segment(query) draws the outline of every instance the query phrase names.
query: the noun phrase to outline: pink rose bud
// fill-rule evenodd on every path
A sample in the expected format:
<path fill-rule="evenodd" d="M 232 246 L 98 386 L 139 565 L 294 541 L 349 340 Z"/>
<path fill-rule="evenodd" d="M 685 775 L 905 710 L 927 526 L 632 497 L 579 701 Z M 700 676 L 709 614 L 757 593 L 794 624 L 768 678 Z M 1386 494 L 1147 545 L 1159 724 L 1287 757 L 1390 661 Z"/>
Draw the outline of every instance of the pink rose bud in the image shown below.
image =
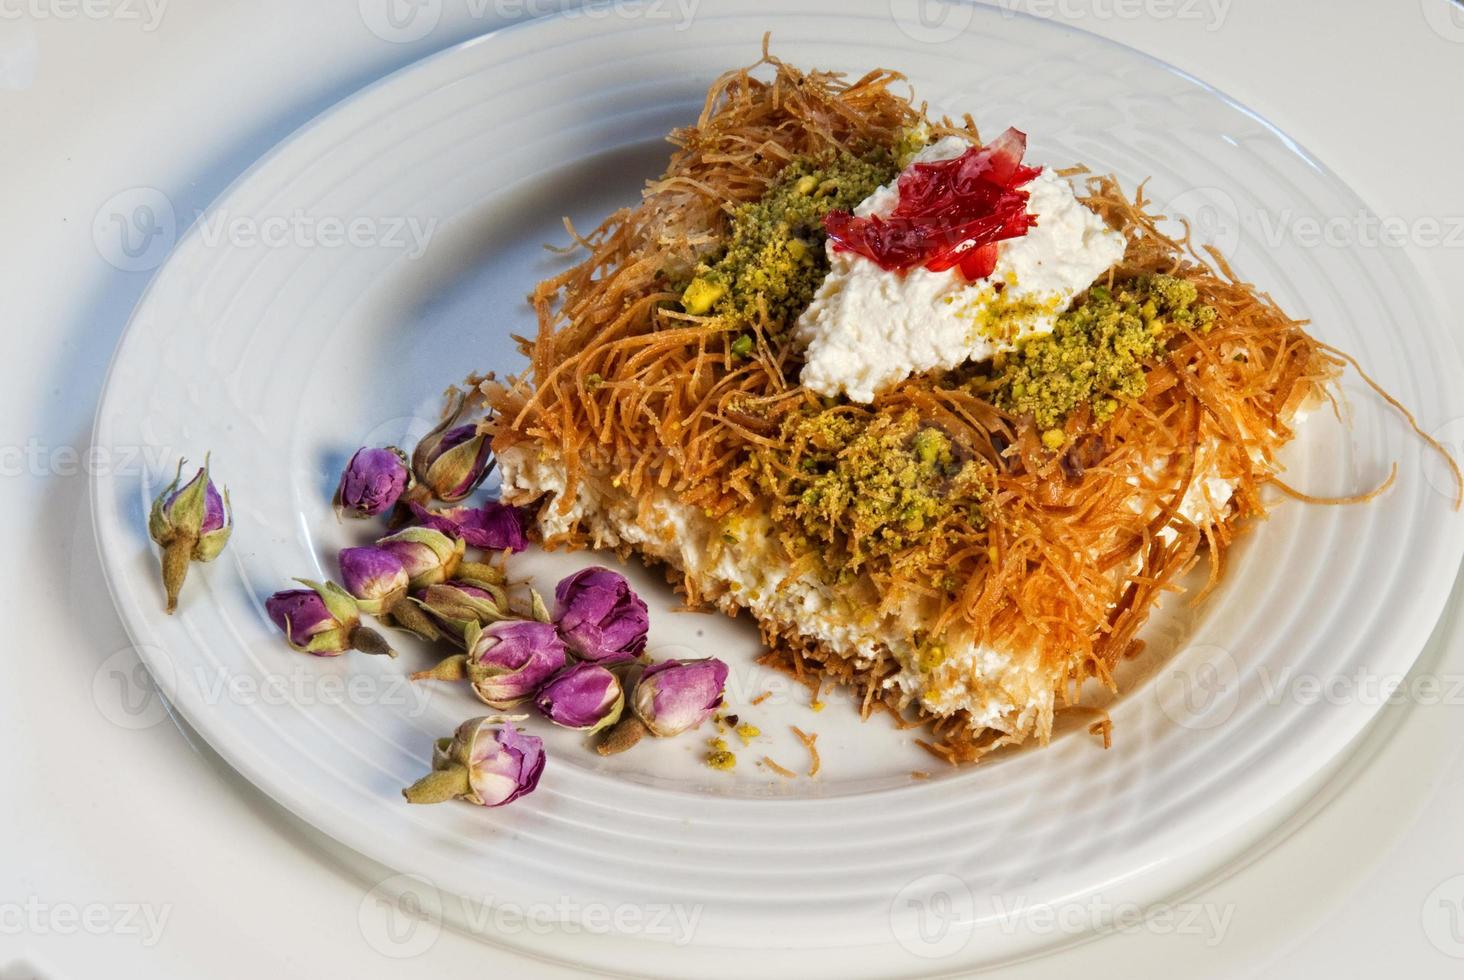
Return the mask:
<path fill-rule="evenodd" d="M 419 442 L 413 454 L 412 465 L 417 481 L 433 495 L 446 502 L 455 502 L 468 496 L 482 481 L 494 466 L 491 447 L 486 435 L 478 431 L 477 423 L 459 424 L 469 399 L 465 392 L 454 390 L 449 409 L 441 423 Z"/>
<path fill-rule="evenodd" d="M 565 646 L 552 625 L 529 621 L 505 620 L 489 624 L 480 630 L 469 627 L 467 636 L 468 648 L 466 663 L 467 676 L 477 696 L 492 708 L 505 709 L 526 701 L 549 679 L 564 667 L 567 659 Z"/>
<path fill-rule="evenodd" d="M 357 604 L 351 596 L 333 583 L 320 583 L 299 579 L 308 588 L 277 592 L 265 601 L 266 611 L 272 621 L 283 631 L 290 646 L 298 651 L 324 657 L 334 657 L 353 649 L 372 654 L 396 655 L 380 635 L 361 625 Z"/>
<path fill-rule="evenodd" d="M 512 723 L 520 718 L 488 716 L 468 720 L 459 727 L 452 739 L 439 739 L 434 748 L 432 772 L 404 791 L 403 795 L 410 803 L 427 804 L 459 799 L 481 806 L 493 807 L 507 804 L 533 791 L 538 784 L 545 762 L 543 743 L 538 737 L 520 731 Z"/>
<path fill-rule="evenodd" d="M 179 488 L 183 460 L 179 465 L 173 481 L 154 499 L 149 518 L 149 536 L 163 548 L 162 570 L 168 614 L 174 612 L 191 561 L 210 562 L 222 552 L 232 533 L 227 491 L 220 493 L 209 477 L 209 460 L 206 456 L 205 464 L 187 484 Z"/>
<path fill-rule="evenodd" d="M 585 660 L 608 665 L 627 662 L 638 658 L 645 648 L 649 623 L 648 607 L 632 590 L 623 576 L 607 568 L 591 567 L 563 579 L 556 588 L 554 620 L 571 651 Z"/>
<path fill-rule="evenodd" d="M 699 726 L 711 717 L 722 703 L 728 668 L 724 662 L 714 658 L 688 661 L 670 660 L 657 663 L 645 668 L 636 687 L 633 705 L 634 712 L 650 733 L 658 737 L 672 737 Z"/>
<path fill-rule="evenodd" d="M 361 611 L 378 616 L 398 603 L 406 595 L 410 580 L 405 566 L 395 553 L 381 548 L 362 547 L 342 549 L 338 558 L 344 587 L 356 600 Z"/>
<path fill-rule="evenodd" d="M 596 749 L 602 755 L 613 755 L 631 748 L 647 733 L 661 738 L 672 737 L 699 726 L 711 717 L 722 704 L 728 669 L 726 663 L 714 658 L 687 661 L 669 660 L 652 664 L 643 671 L 636 686 L 632 702 L 632 712 L 611 728 Z"/>
<path fill-rule="evenodd" d="M 563 727 L 593 733 L 614 724 L 620 719 L 624 704 L 624 692 L 620 681 L 612 671 L 598 664 L 582 662 L 565 669 L 548 681 L 535 697 L 535 704 L 541 712 L 554 723 Z"/>
<path fill-rule="evenodd" d="M 408 596 L 410 579 L 403 563 L 396 553 L 377 547 L 345 548 L 339 553 L 338 560 L 345 589 L 355 598 L 360 611 L 382 618 L 391 625 L 406 629 L 430 641 L 441 639 L 441 633 L 434 624 Z"/>
<path fill-rule="evenodd" d="M 411 473 L 404 452 L 394 447 L 383 448 L 367 448 L 357 451 L 346 466 L 335 495 L 336 513 L 362 518 L 380 515 L 393 507 L 409 485 Z"/>
<path fill-rule="evenodd" d="M 454 540 L 441 532 L 426 528 L 408 528 L 376 542 L 377 547 L 392 553 L 400 559 L 408 574 L 411 588 L 417 589 L 441 583 L 453 577 L 462 563 L 465 548 L 462 540 Z"/>

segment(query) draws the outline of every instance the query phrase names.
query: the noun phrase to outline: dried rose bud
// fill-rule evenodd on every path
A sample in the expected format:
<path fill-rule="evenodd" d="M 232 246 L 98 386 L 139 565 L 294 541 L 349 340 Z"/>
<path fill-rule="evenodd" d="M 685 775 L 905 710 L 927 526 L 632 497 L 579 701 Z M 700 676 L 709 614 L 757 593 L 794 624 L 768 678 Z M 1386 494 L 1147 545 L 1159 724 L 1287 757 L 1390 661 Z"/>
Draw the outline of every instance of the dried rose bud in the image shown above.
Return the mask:
<path fill-rule="evenodd" d="M 450 536 L 464 540 L 466 544 L 486 550 L 520 552 L 526 549 L 528 544 L 522 512 L 517 508 L 494 500 L 479 507 L 457 507 L 434 511 L 414 502 L 409 505 L 412 513 L 419 526 L 436 529 Z"/>
<path fill-rule="evenodd" d="M 450 406 L 443 420 L 419 442 L 413 454 L 412 465 L 417 481 L 434 496 L 446 502 L 453 502 L 464 499 L 477 487 L 491 470 L 494 462 L 488 437 L 479 431 L 477 423 L 459 424 L 468 400 L 464 391 L 453 390 Z"/>
<path fill-rule="evenodd" d="M 582 659 L 608 665 L 636 660 L 645 648 L 649 623 L 648 607 L 632 590 L 623 576 L 606 568 L 592 566 L 562 580 L 555 590 L 556 605 L 554 619 L 570 649 Z"/>
<path fill-rule="evenodd" d="M 380 515 L 393 507 L 409 485 L 411 474 L 405 454 L 395 446 L 385 448 L 361 448 L 353 456 L 343 472 L 334 500 L 337 515 L 346 514 L 353 517 L 365 518 Z"/>
<path fill-rule="evenodd" d="M 360 611 L 386 619 L 390 623 L 409 630 L 430 641 L 440 639 L 441 633 L 435 626 L 407 596 L 410 580 L 405 566 L 397 554 L 380 547 L 345 548 L 339 553 L 338 560 L 344 587 L 356 600 Z"/>
<path fill-rule="evenodd" d="M 378 633 L 361 625 L 358 607 L 351 595 L 332 583 L 318 583 L 303 579 L 297 579 L 306 589 L 281 591 L 270 597 L 265 603 L 268 616 L 284 633 L 291 648 L 318 656 L 331 657 L 353 650 L 374 654 L 396 655 Z"/>
<path fill-rule="evenodd" d="M 227 489 L 221 495 L 209 477 L 209 459 L 206 455 L 205 463 L 192 480 L 179 489 L 184 460 L 180 462 L 173 480 L 153 502 L 149 519 L 149 536 L 162 547 L 162 574 L 165 588 L 167 613 L 173 613 L 191 561 L 208 562 L 216 558 L 228 542 L 232 529 Z"/>
<path fill-rule="evenodd" d="M 479 631 L 470 626 L 467 632 L 466 670 L 468 679 L 478 697 L 492 708 L 505 709 L 526 701 L 550 678 L 566 665 L 567 655 L 563 642 L 551 625 L 529 621 L 507 620 L 490 624 Z"/>
<path fill-rule="evenodd" d="M 459 644 L 464 643 L 464 635 L 470 624 L 482 627 L 509 617 L 507 596 L 502 587 L 496 583 L 465 581 L 450 581 L 418 590 L 414 596 L 416 604 L 443 627 L 448 638 Z"/>
<path fill-rule="evenodd" d="M 568 658 L 563 642 L 551 625 L 530 621 L 508 619 L 493 622 L 482 628 L 472 622 L 466 627 L 464 641 L 468 652 L 446 658 L 433 668 L 412 674 L 412 680 L 468 680 L 478 698 L 493 708 L 505 709 L 526 701 L 551 677 L 564 667 Z"/>
<path fill-rule="evenodd" d="M 688 661 L 668 660 L 648 666 L 640 677 L 635 693 L 634 711 L 652 734 L 658 737 L 672 737 L 703 724 L 721 706 L 728 673 L 728 666 L 718 658 Z"/>
<path fill-rule="evenodd" d="M 441 583 L 453 577 L 462 564 L 465 547 L 462 541 L 453 539 L 439 531 L 426 528 L 409 528 L 377 541 L 377 547 L 395 554 L 405 567 L 412 590 Z"/>
<path fill-rule="evenodd" d="M 428 804 L 460 799 L 477 805 L 491 807 L 505 805 L 533 791 L 538 784 L 545 762 L 542 739 L 518 730 L 513 723 L 523 717 L 487 716 L 468 720 L 461 725 L 451 739 L 439 739 L 433 748 L 433 772 L 403 791 L 409 803 Z"/>
<path fill-rule="evenodd" d="M 633 717 L 628 717 L 612 728 L 597 750 L 603 755 L 614 754 L 630 747 L 647 732 L 657 737 L 673 737 L 700 725 L 710 718 L 722 703 L 728 669 L 725 662 L 712 658 L 692 661 L 669 660 L 653 664 L 644 670 L 636 686 L 632 703 Z"/>
<path fill-rule="evenodd" d="M 407 594 L 409 577 L 405 566 L 396 554 L 381 548 L 360 547 L 343 549 L 337 556 L 344 587 L 356 600 L 360 610 L 371 615 L 380 615 L 400 601 Z"/>
<path fill-rule="evenodd" d="M 611 670 L 598 664 L 582 662 L 565 669 L 548 681 L 535 697 L 535 704 L 544 715 L 557 725 L 590 733 L 594 733 L 619 721 L 625 701 L 622 683 Z"/>

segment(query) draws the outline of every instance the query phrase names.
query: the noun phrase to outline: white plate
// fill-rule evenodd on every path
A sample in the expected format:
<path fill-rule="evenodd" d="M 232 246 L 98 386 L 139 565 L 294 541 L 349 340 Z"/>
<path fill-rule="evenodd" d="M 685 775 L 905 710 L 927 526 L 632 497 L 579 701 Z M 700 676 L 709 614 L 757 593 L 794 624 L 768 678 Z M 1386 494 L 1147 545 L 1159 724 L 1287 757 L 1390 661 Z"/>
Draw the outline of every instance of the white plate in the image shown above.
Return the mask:
<path fill-rule="evenodd" d="M 1118 895 L 1126 881 L 1241 826 L 1330 759 L 1364 727 L 1384 698 L 1376 685 L 1403 675 L 1435 622 L 1464 544 L 1442 472 L 1390 414 L 1350 378 L 1350 429 L 1321 415 L 1288 454 L 1292 482 L 1318 493 L 1354 492 L 1401 466 L 1396 488 L 1365 508 L 1284 505 L 1236 552 L 1228 583 L 1197 614 L 1180 601 L 1168 607 L 1149 633 L 1153 655 L 1129 669 L 1126 694 L 1113 707 L 1115 747 L 1069 732 L 1041 750 L 915 781 L 910 770 L 938 767 L 883 719 L 861 725 L 841 698 L 817 714 L 806 692 L 750 666 L 757 640 L 747 623 L 670 612 L 675 600 L 653 573 L 629 572 L 653 605 L 653 653 L 717 654 L 733 663 L 732 708 L 768 732 L 733 775 L 701 767 L 696 735 L 645 746 L 609 762 L 536 723 L 552 754 L 538 793 L 501 811 L 404 805 L 397 792 L 426 766 L 432 738 L 448 733 L 476 704 L 459 690 L 411 686 L 401 680 L 430 659 L 415 647 L 398 662 L 292 654 L 268 623 L 261 601 L 295 576 L 331 577 L 336 548 L 366 539 L 363 525 L 337 526 L 328 508 L 340 463 L 358 445 L 411 439 L 436 415 L 437 392 L 472 368 L 506 371 L 521 365 L 508 335 L 530 331 L 524 294 L 563 261 L 539 247 L 562 239 L 565 213 L 588 228 L 664 166 L 664 133 L 693 119 L 708 85 L 723 69 L 753 61 L 766 29 L 778 54 L 802 66 L 903 69 L 938 113 L 971 111 L 988 133 L 1015 124 L 1031 133 L 1031 159 L 1052 165 L 1081 161 L 1149 191 L 1227 248 L 1242 272 L 1314 322 L 1317 335 L 1354 353 L 1431 428 L 1464 416 L 1457 354 L 1416 274 L 1394 249 L 1309 245 L 1297 218 L 1365 220 L 1366 206 L 1335 176 L 1267 123 L 1194 80 L 1126 48 L 992 8 L 893 3 L 858 12 L 838 0 L 703 2 L 688 23 L 674 5 L 625 6 L 541 21 L 453 48 L 375 84 L 298 132 L 243 176 L 186 235 L 141 301 L 112 365 L 94 440 L 123 456 L 145 448 L 153 461 L 213 451 L 216 475 L 231 487 L 238 529 L 223 560 L 194 570 L 175 618 L 162 615 L 154 552 L 145 537 L 146 506 L 170 474 L 100 471 L 93 492 L 99 547 L 115 601 L 150 670 L 190 723 L 258 787 L 335 838 L 396 870 L 417 876 L 432 895 L 457 895 L 588 922 L 621 914 L 619 931 L 725 947 L 886 945 L 941 967 L 1070 938 L 1094 895 Z M 817 779 L 780 780 L 752 761 L 762 753 L 800 770 L 806 763 L 787 726 L 818 732 L 825 771 Z M 515 569 L 547 585 L 588 558 L 531 553 Z M 1082 911 L 1053 929 L 1017 928 L 1013 910 L 1051 904 Z M 775 696 L 755 708 L 748 701 L 766 689 Z"/>

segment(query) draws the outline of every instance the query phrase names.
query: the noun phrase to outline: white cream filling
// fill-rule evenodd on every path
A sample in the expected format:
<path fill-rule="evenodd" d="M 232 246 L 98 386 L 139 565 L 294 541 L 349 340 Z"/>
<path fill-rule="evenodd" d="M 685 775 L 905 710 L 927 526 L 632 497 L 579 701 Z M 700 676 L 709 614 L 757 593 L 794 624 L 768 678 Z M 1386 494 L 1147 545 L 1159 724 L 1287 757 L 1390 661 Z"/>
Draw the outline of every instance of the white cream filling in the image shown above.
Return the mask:
<path fill-rule="evenodd" d="M 866 667 L 883 647 L 894 657 L 901 669 L 886 682 L 908 702 L 917 701 L 928 711 L 941 717 L 967 710 L 973 728 L 990 728 L 1020 736 L 1049 728 L 1055 707 L 1053 680 L 1042 668 L 1037 650 L 1013 654 L 970 643 L 949 645 L 939 664 L 922 666 L 910 638 L 922 622 L 919 609 L 912 607 L 895 616 L 879 619 L 863 608 L 855 608 L 832 587 L 811 575 L 794 578 L 772 556 L 771 527 L 767 519 L 735 521 L 730 529 L 666 494 L 643 502 L 604 482 L 582 479 L 567 509 L 560 511 L 567 481 L 564 465 L 525 443 L 499 455 L 505 501 L 522 504 L 548 496 L 549 502 L 540 508 L 540 529 L 548 543 L 577 530 L 587 535 L 594 547 L 613 548 L 629 545 L 690 575 L 704 595 L 729 613 L 744 607 L 759 619 L 790 627 Z M 1213 472 L 1196 477 L 1178 511 L 1200 527 L 1222 518 L 1234 492 L 1234 482 Z M 1309 409 L 1305 406 L 1295 411 L 1293 425 L 1302 422 Z M 1214 454 L 1201 453 L 1200 466 L 1210 465 Z M 1166 527 L 1160 534 L 1172 536 L 1175 530 Z"/>
<path fill-rule="evenodd" d="M 853 401 L 868 403 L 879 390 L 915 373 L 982 360 L 1015 347 L 1022 338 L 1052 331 L 1057 314 L 1067 309 L 1073 298 L 1122 258 L 1126 241 L 1077 199 L 1068 181 L 1048 169 L 1025 186 L 1029 194 L 1028 211 L 1038 222 L 1025 236 L 1000 243 L 996 268 L 989 278 L 971 283 L 956 269 L 935 273 L 920 266 L 903 272 L 886 270 L 862 255 L 827 246 L 832 269 L 795 327 L 795 340 L 807 346 L 801 384 L 825 396 L 847 395 Z M 873 193 L 854 212 L 860 216 L 888 216 L 899 203 L 897 180 Z M 954 159 L 970 148 L 966 140 L 950 135 L 921 151 L 915 163 Z"/>
<path fill-rule="evenodd" d="M 1042 676 L 1036 655 L 1014 656 L 971 644 L 950 647 L 944 661 L 932 671 L 921 671 L 910 636 L 921 620 L 913 608 L 896 617 L 876 618 L 867 609 L 853 608 L 834 589 L 814 576 L 791 577 L 785 568 L 769 559 L 771 527 L 766 520 L 736 522 L 730 532 L 735 540 L 726 540 L 727 528 L 665 494 L 645 503 L 603 483 L 582 479 L 567 509 L 560 512 L 566 482 L 565 466 L 524 444 L 498 455 L 505 501 L 523 503 L 547 495 L 551 501 L 540 509 L 540 529 L 548 543 L 577 529 L 586 534 L 595 547 L 612 548 L 629 545 L 690 575 L 704 595 L 728 612 L 744 607 L 758 619 L 790 627 L 865 666 L 874 660 L 880 647 L 890 652 L 902 668 L 892 682 L 906 700 L 918 700 L 930 712 L 943 716 L 965 709 L 971 712 L 973 727 L 1025 734 L 1040 720 L 1050 721 L 1054 696 L 1049 677 Z"/>

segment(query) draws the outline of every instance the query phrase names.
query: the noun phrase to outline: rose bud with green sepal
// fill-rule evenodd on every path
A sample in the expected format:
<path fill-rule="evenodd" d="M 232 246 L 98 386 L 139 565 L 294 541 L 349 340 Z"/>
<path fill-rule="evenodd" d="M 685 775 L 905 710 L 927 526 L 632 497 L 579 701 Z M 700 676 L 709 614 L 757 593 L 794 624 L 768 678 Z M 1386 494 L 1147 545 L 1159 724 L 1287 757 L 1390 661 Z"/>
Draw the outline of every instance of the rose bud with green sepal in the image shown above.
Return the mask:
<path fill-rule="evenodd" d="M 409 599 L 408 591 L 410 579 L 405 566 L 397 554 L 380 547 L 344 548 L 337 557 L 345 590 L 355 598 L 360 611 L 382 618 L 392 625 L 406 629 L 430 641 L 441 639 L 441 633 L 430 619 Z"/>
<path fill-rule="evenodd" d="M 600 664 L 581 662 L 565 669 L 548 681 L 535 696 L 535 703 L 541 713 L 557 725 L 589 733 L 597 732 L 619 721 L 625 702 L 623 686 L 615 673 Z"/>
<path fill-rule="evenodd" d="M 503 710 L 527 701 L 548 680 L 565 667 L 567 659 L 565 646 L 552 625 L 520 620 L 503 620 L 481 627 L 471 623 L 465 632 L 466 654 L 446 658 L 436 668 L 413 675 L 413 679 L 452 680 L 467 679 L 478 698 L 491 707 Z"/>
<path fill-rule="evenodd" d="M 372 547 L 344 548 L 337 557 L 344 588 L 354 597 L 361 612 L 377 616 L 383 615 L 406 597 L 410 580 L 405 566 L 398 555 L 385 549 Z"/>
<path fill-rule="evenodd" d="M 432 528 L 464 541 L 468 545 L 490 551 L 522 552 L 528 545 L 522 510 L 493 500 L 479 507 L 455 507 L 435 511 L 414 502 L 409 505 L 414 518 L 420 526 Z"/>
<path fill-rule="evenodd" d="M 463 542 L 452 538 L 436 530 L 425 528 L 408 528 L 377 541 L 376 547 L 391 553 L 400 559 L 408 575 L 410 589 L 417 589 L 441 583 L 453 577 L 462 563 L 465 549 Z"/>
<path fill-rule="evenodd" d="M 615 754 L 632 746 L 646 733 L 663 738 L 675 736 L 699 726 L 709 719 L 722 704 L 729 669 L 725 663 L 715 658 L 688 661 L 668 660 L 653 664 L 644 670 L 637 684 L 632 700 L 632 714 L 611 729 L 597 750 L 603 755 Z"/>
<path fill-rule="evenodd" d="M 501 586 L 495 583 L 463 580 L 446 582 L 419 590 L 414 595 L 415 604 L 442 626 L 448 638 L 459 644 L 464 643 L 464 635 L 470 625 L 483 626 L 509 618 L 507 595 Z"/>
<path fill-rule="evenodd" d="M 446 502 L 454 502 L 466 498 L 482 481 L 494 466 L 488 436 L 480 432 L 476 423 L 460 424 L 468 400 L 466 393 L 456 389 L 451 394 L 450 408 L 442 421 L 419 442 L 413 453 L 412 465 L 418 483 L 435 497 Z"/>
<path fill-rule="evenodd" d="M 343 473 L 334 498 L 336 513 L 361 518 L 377 516 L 391 510 L 411 483 L 411 471 L 405 454 L 397 447 L 369 448 L 359 449 L 348 463 Z"/>
<path fill-rule="evenodd" d="M 699 726 L 712 717 L 722 702 L 729 669 L 724 662 L 715 658 L 688 661 L 676 660 L 661 661 L 646 668 L 637 684 L 633 709 L 650 733 L 658 737 L 672 737 Z"/>
<path fill-rule="evenodd" d="M 351 595 L 332 583 L 319 583 L 303 579 L 297 579 L 306 589 L 288 590 L 275 593 L 265 603 L 267 615 L 283 631 L 289 644 L 298 651 L 324 657 L 333 657 L 352 650 L 395 657 L 395 653 L 379 634 L 361 624 L 358 605 Z"/>
<path fill-rule="evenodd" d="M 477 805 L 490 807 L 506 805 L 536 789 L 544 767 L 545 757 L 542 740 L 515 727 L 514 723 L 523 717 L 488 716 L 471 719 L 463 723 L 452 738 L 437 740 L 433 755 L 433 771 L 402 793 L 409 803 L 429 804 L 461 799 Z"/>
<path fill-rule="evenodd" d="M 210 479 L 209 456 L 205 463 L 192 480 L 180 488 L 181 473 L 184 463 L 181 459 L 173 480 L 154 501 L 149 518 L 149 536 L 163 548 L 162 571 L 168 613 L 174 612 L 191 561 L 208 562 L 218 558 L 233 531 L 227 489 L 221 494 Z"/>
<path fill-rule="evenodd" d="M 647 605 L 631 589 L 625 578 L 618 573 L 602 567 L 590 567 L 563 579 L 556 588 L 554 620 L 570 649 L 582 659 L 607 665 L 628 662 L 639 658 L 646 644 L 649 621 Z"/>
<path fill-rule="evenodd" d="M 502 578 L 502 573 L 490 565 L 464 560 L 465 542 L 431 528 L 411 527 L 379 540 L 375 546 L 398 555 L 406 568 L 410 581 L 410 589 L 416 590 L 439 584 L 459 576 L 466 579 L 493 582 Z"/>
<path fill-rule="evenodd" d="M 553 617 L 541 594 L 530 586 L 529 591 L 531 602 L 531 618 L 538 622 L 545 623 L 553 623 Z"/>

